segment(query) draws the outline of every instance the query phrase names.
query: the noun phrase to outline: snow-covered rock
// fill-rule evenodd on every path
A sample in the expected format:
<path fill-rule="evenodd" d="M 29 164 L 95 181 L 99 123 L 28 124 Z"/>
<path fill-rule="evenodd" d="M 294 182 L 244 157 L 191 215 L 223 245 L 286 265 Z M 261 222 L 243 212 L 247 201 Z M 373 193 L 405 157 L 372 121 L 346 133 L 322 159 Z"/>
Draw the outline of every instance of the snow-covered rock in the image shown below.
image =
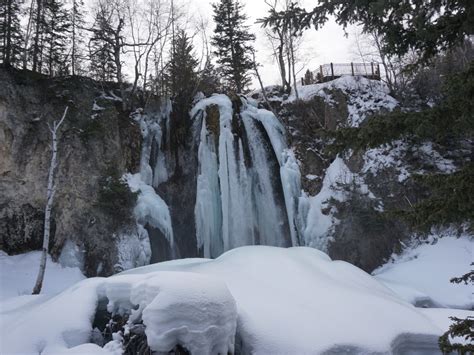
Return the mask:
<path fill-rule="evenodd" d="M 340 90 L 346 95 L 348 114 L 347 122 L 349 126 L 358 127 L 363 120 L 371 114 L 384 110 L 391 111 L 398 106 L 398 101 L 389 95 L 389 91 L 385 84 L 380 81 L 368 79 L 361 76 L 343 76 L 339 78 L 325 83 L 309 85 L 298 87 L 298 96 L 300 100 L 308 101 L 317 96 L 321 97 L 329 104 L 335 103 L 330 91 Z M 296 95 L 293 89 L 291 94 L 287 100 L 288 103 L 296 100 Z"/>

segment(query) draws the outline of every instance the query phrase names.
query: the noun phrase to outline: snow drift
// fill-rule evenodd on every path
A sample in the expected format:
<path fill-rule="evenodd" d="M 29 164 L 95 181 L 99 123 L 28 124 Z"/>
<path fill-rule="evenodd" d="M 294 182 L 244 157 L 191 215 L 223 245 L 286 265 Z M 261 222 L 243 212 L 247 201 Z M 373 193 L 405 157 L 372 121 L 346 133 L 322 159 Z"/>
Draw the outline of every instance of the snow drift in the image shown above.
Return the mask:
<path fill-rule="evenodd" d="M 339 352 L 362 353 L 390 352 L 404 354 L 423 345 L 436 354 L 436 339 L 443 331 L 427 312 L 422 312 L 398 297 L 391 290 L 363 271 L 345 262 L 333 261 L 322 252 L 304 247 L 286 249 L 273 247 L 254 246 L 235 249 L 214 260 L 202 259 L 187 259 L 161 263 L 130 270 L 109 278 L 86 279 L 53 298 L 39 299 L 21 308 L 11 306 L 1 313 L 1 333 L 9 335 L 1 345 L 0 353 L 76 353 L 86 348 L 89 354 L 112 354 L 117 348 L 117 340 L 102 347 L 90 344 L 91 324 L 98 302 L 106 299 L 108 312 L 129 314 L 129 323 L 143 321 L 149 344 L 153 350 L 161 351 L 171 348 L 178 343 L 196 353 L 209 354 L 232 352 L 263 354 L 314 354 Z M 37 326 L 48 319 L 48 327 Z"/>

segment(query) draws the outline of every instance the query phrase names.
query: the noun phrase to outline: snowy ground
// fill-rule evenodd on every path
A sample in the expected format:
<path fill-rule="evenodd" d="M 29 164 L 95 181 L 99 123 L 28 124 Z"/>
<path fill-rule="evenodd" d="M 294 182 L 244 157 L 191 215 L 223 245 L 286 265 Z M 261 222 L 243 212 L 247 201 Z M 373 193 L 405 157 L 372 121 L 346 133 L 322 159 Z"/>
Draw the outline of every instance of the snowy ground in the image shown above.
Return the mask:
<path fill-rule="evenodd" d="M 333 261 L 322 252 L 309 248 L 280 248 L 256 246 L 235 249 L 214 260 L 202 259 L 188 259 L 156 264 L 127 271 L 114 277 L 83 280 L 55 296 L 53 294 L 83 278 L 77 269 L 63 268 L 51 262 L 46 273 L 45 296 L 16 296 L 29 292 L 34 278 L 39 252 L 10 257 L 1 253 L 2 301 L 0 305 L 0 353 L 45 354 L 121 354 L 119 336 L 103 348 L 90 343 L 91 323 L 98 300 L 108 299 L 108 311 L 130 312 L 132 320 L 143 320 L 151 348 L 160 352 L 178 342 L 200 354 L 233 351 L 235 345 L 240 351 L 258 354 L 304 354 L 339 353 L 362 354 L 383 353 L 404 354 L 423 345 L 436 354 L 437 337 L 448 327 L 450 315 L 464 317 L 474 312 L 448 309 L 419 309 L 403 300 L 390 289 L 395 281 L 412 290 L 416 287 L 437 302 L 456 306 L 465 305 L 469 289 L 451 288 L 445 279 L 463 272 L 465 262 L 471 257 L 473 242 L 467 238 L 456 239 L 447 237 L 432 245 L 423 245 L 406 253 L 378 270 L 375 278 L 345 262 Z M 424 288 L 424 279 L 430 279 L 429 288 Z M 242 341 L 234 344 L 235 332 Z M 446 302 L 448 296 L 458 303 Z"/>
<path fill-rule="evenodd" d="M 11 256 L 0 250 L 0 302 L 16 296 L 27 295 L 31 295 L 32 290 L 37 276 L 40 260 L 41 252 L 32 252 L 15 256 Z M 42 290 L 42 294 L 57 294 L 72 285 L 85 278 L 85 277 L 78 268 L 64 267 L 57 263 L 52 262 L 49 256 L 46 266 L 45 277 Z"/>
<path fill-rule="evenodd" d="M 463 275 L 469 271 L 474 260 L 474 243 L 471 237 L 465 236 L 460 238 L 453 237 L 431 238 L 424 243 L 413 249 L 409 248 L 399 256 L 394 256 L 391 261 L 373 272 L 374 277 L 382 282 L 410 303 L 434 305 L 440 307 L 447 307 L 467 309 L 474 309 L 474 302 L 472 286 L 450 283 L 450 279 Z"/>

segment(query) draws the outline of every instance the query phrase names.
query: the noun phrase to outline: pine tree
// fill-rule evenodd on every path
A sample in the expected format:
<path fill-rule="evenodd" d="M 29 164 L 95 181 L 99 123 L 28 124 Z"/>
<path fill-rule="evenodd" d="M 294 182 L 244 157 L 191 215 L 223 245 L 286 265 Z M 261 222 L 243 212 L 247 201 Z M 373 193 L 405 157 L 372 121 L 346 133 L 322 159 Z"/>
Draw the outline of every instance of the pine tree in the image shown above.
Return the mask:
<path fill-rule="evenodd" d="M 32 64 L 32 70 L 35 72 L 41 72 L 42 64 L 42 56 L 44 43 L 43 42 L 43 36 L 45 31 L 46 23 L 44 16 L 44 0 L 36 0 L 36 5 L 33 12 L 34 24 L 34 30 L 33 41 L 29 50 L 31 52 Z"/>
<path fill-rule="evenodd" d="M 63 75 L 68 74 L 69 70 L 67 63 L 68 55 L 68 40 L 71 29 L 71 23 L 69 13 L 64 8 L 62 3 L 58 0 L 49 0 L 44 3 L 45 19 L 45 32 L 46 50 L 48 69 L 48 75 L 53 76 L 56 74 Z"/>
<path fill-rule="evenodd" d="M 8 66 L 13 65 L 20 60 L 20 58 L 22 51 L 22 36 L 20 22 L 20 5 L 18 0 L 0 0 L 0 57 L 4 66 Z"/>
<path fill-rule="evenodd" d="M 243 12 L 243 5 L 237 0 L 222 0 L 217 4 L 213 4 L 214 14 L 214 19 L 216 26 L 212 39 L 212 43 L 216 48 L 214 54 L 218 57 L 217 62 L 220 66 L 227 89 L 239 93 L 244 91 L 251 81 L 249 72 L 253 67 L 251 56 L 252 46 L 249 42 L 254 41 L 256 37 L 249 32 L 249 28 L 244 24 L 247 18 Z"/>
<path fill-rule="evenodd" d="M 95 21 L 92 29 L 93 35 L 89 44 L 89 49 L 90 71 L 94 79 L 104 82 L 114 80 L 116 76 L 116 68 L 114 56 L 114 47 L 113 49 L 114 38 L 109 21 L 110 13 L 108 8 L 99 4 L 99 7 L 95 15 Z"/>
<path fill-rule="evenodd" d="M 82 70 L 81 63 L 83 56 L 82 47 L 84 43 L 83 36 L 82 37 L 83 31 L 80 29 L 83 28 L 85 23 L 83 10 L 84 4 L 83 0 L 72 0 L 72 7 L 70 11 L 71 17 L 71 75 L 81 74 Z"/>
<path fill-rule="evenodd" d="M 189 99 L 191 101 L 197 89 L 198 79 L 197 73 L 198 61 L 193 54 L 193 50 L 194 48 L 190 38 L 184 30 L 178 29 L 176 34 L 173 40 L 169 64 L 165 74 L 165 78 L 168 84 L 169 92 L 172 97 Z"/>
<path fill-rule="evenodd" d="M 51 76 L 58 74 L 62 75 L 68 73 L 67 62 L 68 39 L 71 25 L 70 17 L 60 0 L 37 0 L 34 12 L 34 30 L 33 41 L 29 49 L 32 59 L 32 70 L 36 72 L 44 72 L 43 67 L 45 63 L 47 67 L 46 72 Z"/>
<path fill-rule="evenodd" d="M 219 74 L 219 70 L 215 68 L 210 59 L 208 59 L 203 69 L 199 74 L 199 82 L 198 91 L 202 91 L 205 95 L 209 95 L 221 91 L 221 83 Z"/>

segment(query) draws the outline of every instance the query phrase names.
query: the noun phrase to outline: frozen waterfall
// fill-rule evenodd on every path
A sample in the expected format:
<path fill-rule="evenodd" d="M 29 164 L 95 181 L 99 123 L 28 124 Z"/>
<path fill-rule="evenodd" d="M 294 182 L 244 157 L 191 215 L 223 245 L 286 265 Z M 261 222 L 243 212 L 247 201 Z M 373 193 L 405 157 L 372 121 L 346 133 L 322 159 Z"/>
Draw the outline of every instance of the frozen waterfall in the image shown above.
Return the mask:
<path fill-rule="evenodd" d="M 167 204 L 158 194 L 154 188 L 168 179 L 168 175 L 166 161 L 166 156 L 163 147 L 163 128 L 167 129 L 172 105 L 170 101 L 166 100 L 161 106 L 161 110 L 153 114 L 146 114 L 142 112 L 136 112 L 133 117 L 140 125 L 142 137 L 142 148 L 140 160 L 140 172 L 134 175 L 128 174 L 125 177 L 130 187 L 133 192 L 138 192 L 137 204 L 134 211 L 135 216 L 138 224 L 147 229 L 153 228 L 161 232 L 169 245 L 170 255 L 173 259 L 175 255 L 175 247 L 171 217 Z M 153 245 L 153 236 L 148 229 L 151 244 Z"/>
<path fill-rule="evenodd" d="M 195 213 L 196 233 L 198 249 L 202 249 L 205 257 L 215 257 L 225 251 L 239 246 L 259 244 L 277 246 L 285 246 L 298 245 L 294 216 L 296 215 L 297 199 L 300 193 L 300 178 L 298 166 L 292 152 L 287 149 L 283 126 L 271 112 L 259 109 L 243 98 L 240 113 L 235 113 L 231 101 L 226 95 L 215 95 L 197 103 L 190 115 L 201 120 L 198 159 L 199 164 Z M 212 107 L 219 112 L 209 117 L 208 110 Z"/>

